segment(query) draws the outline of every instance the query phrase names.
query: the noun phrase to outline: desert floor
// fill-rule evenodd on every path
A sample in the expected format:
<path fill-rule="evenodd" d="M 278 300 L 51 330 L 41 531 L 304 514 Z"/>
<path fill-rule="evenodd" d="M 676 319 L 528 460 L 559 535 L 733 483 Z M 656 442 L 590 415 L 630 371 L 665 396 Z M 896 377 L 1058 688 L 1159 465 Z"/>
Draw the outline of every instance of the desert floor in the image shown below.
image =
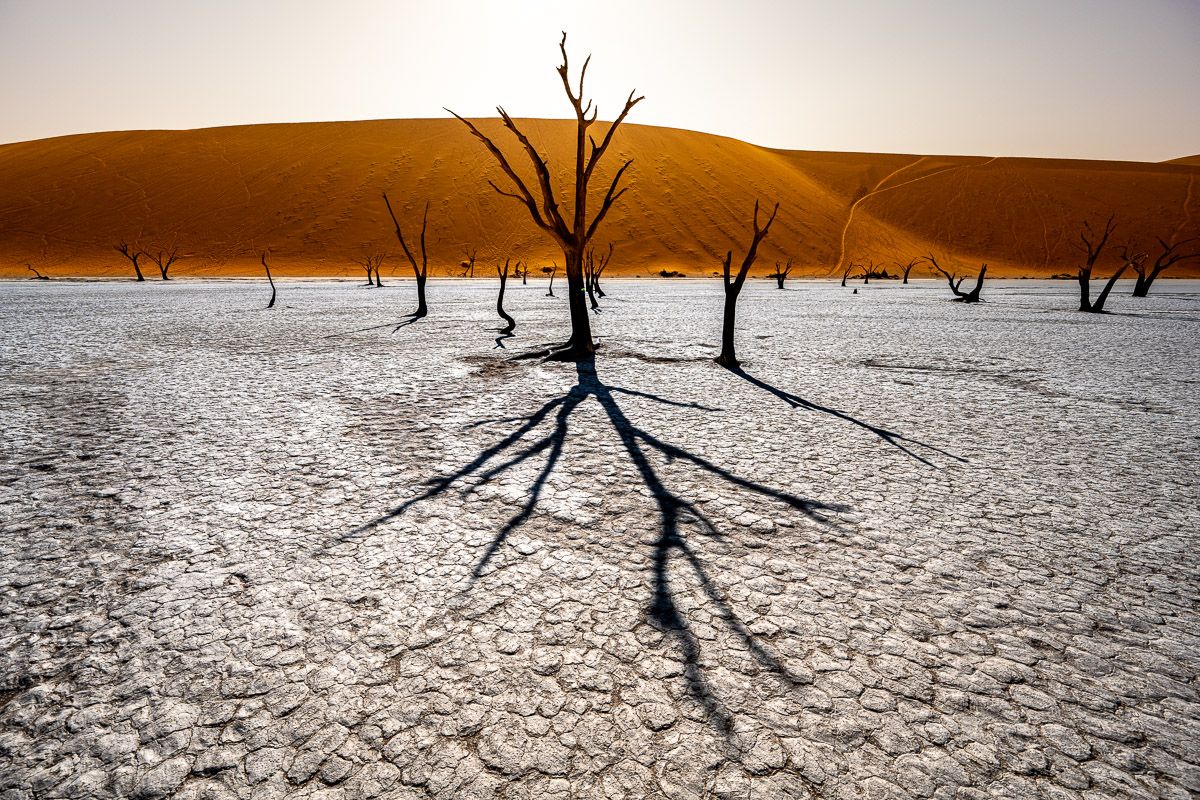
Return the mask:
<path fill-rule="evenodd" d="M 713 365 L 721 300 L 719 282 L 612 281 L 594 327 L 603 345 L 594 371 L 506 358 L 564 333 L 566 307 L 543 283 L 508 290 L 518 335 L 495 348 L 494 281 L 433 281 L 430 318 L 394 331 L 413 301 L 411 282 L 370 290 L 350 283 L 284 282 L 272 311 L 262 282 L 2 283 L 0 299 L 0 797 L 519 797 L 526 798 L 657 797 L 1186 797 L 1200 791 L 1200 490 L 1199 406 L 1200 282 L 1161 281 L 1143 302 L 1121 285 L 1105 317 L 1077 313 L 1073 283 L 989 283 L 982 306 L 948 303 L 944 284 L 878 284 L 851 291 L 830 283 L 750 283 L 740 304 L 742 375 Z"/>

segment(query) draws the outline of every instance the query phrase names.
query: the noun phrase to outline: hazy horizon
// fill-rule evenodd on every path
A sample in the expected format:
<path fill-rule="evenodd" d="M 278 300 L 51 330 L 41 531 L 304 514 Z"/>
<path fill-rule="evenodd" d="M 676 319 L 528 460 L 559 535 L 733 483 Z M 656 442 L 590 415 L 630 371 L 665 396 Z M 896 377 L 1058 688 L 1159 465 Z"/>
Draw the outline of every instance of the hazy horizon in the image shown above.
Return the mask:
<path fill-rule="evenodd" d="M 230 0 L 165 5 L 136 0 L 108 3 L 0 1 L 0 102 L 13 111 L 0 121 L 0 143 L 110 130 L 181 129 L 271 123 L 444 117 L 443 105 L 470 117 L 494 117 L 498 103 L 516 117 L 562 118 L 568 110 L 557 74 L 559 30 L 568 30 L 573 76 L 589 52 L 588 94 L 599 103 L 602 118 L 612 117 L 631 88 L 647 96 L 628 122 L 700 131 L 784 149 L 1161 161 L 1200 153 L 1200 4 L 1180 0 L 1145 3 L 1094 2 L 971 4 L 926 0 L 905 4 L 788 2 L 769 0 L 735 6 L 718 2 L 608 3 L 602 11 L 577 3 L 526 2 L 515 8 L 478 0 L 437 2 L 259 3 L 246 7 Z"/>

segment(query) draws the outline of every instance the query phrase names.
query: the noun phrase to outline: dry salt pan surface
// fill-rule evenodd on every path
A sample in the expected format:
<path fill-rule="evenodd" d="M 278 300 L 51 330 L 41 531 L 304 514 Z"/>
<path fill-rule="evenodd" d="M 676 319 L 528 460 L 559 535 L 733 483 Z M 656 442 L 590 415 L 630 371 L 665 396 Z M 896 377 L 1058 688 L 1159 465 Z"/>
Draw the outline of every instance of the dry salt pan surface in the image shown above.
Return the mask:
<path fill-rule="evenodd" d="M 947 302 L 944 285 L 881 283 L 854 294 L 833 284 L 752 282 L 740 303 L 742 375 L 713 365 L 721 299 L 718 282 L 611 281 L 595 327 L 603 346 L 594 371 L 507 358 L 525 347 L 562 337 L 566 309 L 540 282 L 508 290 L 518 335 L 495 346 L 494 281 L 431 283 L 431 317 L 395 331 L 412 301 L 412 284 L 283 283 L 273 311 L 261 283 L 11 283 L 0 286 L 0 797 L 361 798 L 983 798 L 1186 798 L 1200 792 L 1198 418 L 1200 284 L 1164 281 L 1145 302 L 1114 294 L 1110 316 L 1078 314 L 1072 283 L 993 282 L 977 308 Z"/>

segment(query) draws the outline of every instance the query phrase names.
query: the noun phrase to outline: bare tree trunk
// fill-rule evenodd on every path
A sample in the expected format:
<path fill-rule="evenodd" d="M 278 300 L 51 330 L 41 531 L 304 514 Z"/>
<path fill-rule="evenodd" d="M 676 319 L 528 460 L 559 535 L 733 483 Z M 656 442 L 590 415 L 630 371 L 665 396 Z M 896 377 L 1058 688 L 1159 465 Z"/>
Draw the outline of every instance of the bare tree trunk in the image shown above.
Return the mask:
<path fill-rule="evenodd" d="M 381 265 L 381 261 L 380 263 L 376 265 L 374 269 L 375 283 L 376 288 L 381 288 L 385 285 L 383 285 L 379 270 Z"/>
<path fill-rule="evenodd" d="M 546 297 L 554 297 L 553 286 L 554 278 L 557 272 L 557 265 L 555 265 L 550 275 L 550 280 L 547 294 Z"/>
<path fill-rule="evenodd" d="M 1128 265 L 1124 265 L 1113 274 L 1108 281 L 1095 302 L 1091 304 L 1090 311 L 1094 313 L 1103 313 L 1104 306 L 1108 296 L 1116 283 L 1126 269 Z"/>
<path fill-rule="evenodd" d="M 780 205 L 776 203 L 771 215 L 763 227 L 759 229 L 759 204 L 756 199 L 753 220 L 753 234 L 751 244 L 735 279 L 731 280 L 732 251 L 727 251 L 723 266 L 723 278 L 725 293 L 722 327 L 722 345 L 721 352 L 715 360 L 720 365 L 730 369 L 736 369 L 741 364 L 736 356 L 734 337 L 737 301 L 749 270 L 756 258 L 758 246 L 768 233 Z"/>
<path fill-rule="evenodd" d="M 273 281 L 267 261 L 267 254 L 265 251 L 261 253 L 261 262 L 263 266 L 271 288 L 271 295 L 270 300 L 266 308 L 269 309 L 273 308 L 276 300 L 276 288 Z"/>
<path fill-rule="evenodd" d="M 1184 260 L 1200 259 L 1200 251 L 1193 253 L 1175 253 L 1176 249 L 1196 240 L 1195 238 L 1169 244 L 1161 238 L 1156 238 L 1163 250 L 1152 267 L 1148 272 L 1141 264 L 1135 265 L 1138 275 L 1133 293 L 1133 297 L 1146 297 L 1152 285 L 1159 275 L 1174 264 Z"/>
<path fill-rule="evenodd" d="M 499 331 L 503 334 L 509 334 L 516 328 L 516 322 L 510 315 L 506 313 L 503 307 L 503 302 L 508 274 L 509 268 L 509 261 L 507 258 L 502 272 L 498 265 L 497 271 L 500 281 L 497 303 L 497 311 L 499 316 L 507 323 L 506 327 Z"/>
<path fill-rule="evenodd" d="M 390 216 L 394 224 L 395 233 L 414 272 L 418 297 L 418 309 L 410 315 L 414 320 L 424 318 L 428 313 L 425 289 L 428 268 L 427 261 L 426 238 L 429 204 L 428 200 L 425 205 L 421 233 L 419 238 L 421 262 L 419 267 L 413 253 L 410 249 L 385 191 L 383 197 Z"/>
<path fill-rule="evenodd" d="M 113 248 L 131 261 L 135 272 L 137 282 L 144 282 L 144 277 L 142 273 L 138 262 L 143 253 L 142 251 L 135 248 L 131 249 L 127 243 L 122 240 Z"/>
<path fill-rule="evenodd" d="M 906 285 L 909 281 L 909 275 L 913 267 L 922 259 L 914 258 L 906 265 L 902 264 L 899 262 L 895 262 L 897 266 L 903 269 L 903 279 L 902 283 Z"/>
<path fill-rule="evenodd" d="M 972 291 L 968 293 L 961 290 L 961 286 L 966 277 L 958 277 L 957 273 L 952 274 L 946 270 L 940 267 L 932 253 L 919 260 L 927 260 L 936 271 L 946 278 L 955 301 L 960 301 L 966 303 L 975 303 L 981 301 L 981 291 L 986 273 L 987 265 L 983 264 L 978 274 L 976 285 Z"/>
<path fill-rule="evenodd" d="M 1091 312 L 1096 311 L 1090 299 L 1090 282 L 1094 266 L 1105 247 L 1111 234 L 1115 228 L 1114 221 L 1115 215 L 1111 215 L 1107 221 L 1103 232 L 1098 235 L 1092 229 L 1089 222 L 1085 220 L 1080 237 L 1082 244 L 1080 248 L 1086 255 L 1085 264 L 1079 267 L 1077 276 L 1080 292 L 1080 312 Z"/>
<path fill-rule="evenodd" d="M 49 280 L 48 276 L 43 275 L 29 263 L 27 262 L 27 269 L 35 274 L 35 279 L 40 280 Z"/>

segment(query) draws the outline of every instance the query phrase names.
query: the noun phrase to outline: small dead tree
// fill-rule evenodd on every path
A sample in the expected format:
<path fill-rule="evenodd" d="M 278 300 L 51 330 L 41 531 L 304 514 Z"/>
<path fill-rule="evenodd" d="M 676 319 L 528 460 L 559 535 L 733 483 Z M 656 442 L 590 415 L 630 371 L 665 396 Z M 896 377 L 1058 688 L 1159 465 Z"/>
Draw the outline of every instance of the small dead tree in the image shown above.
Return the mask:
<path fill-rule="evenodd" d="M 722 331 L 722 349 L 715 361 L 728 369 L 735 369 L 740 365 L 735 352 L 734 336 L 737 300 L 749 270 L 756 258 L 758 246 L 767 235 L 778 211 L 779 203 L 775 204 L 773 211 L 763 227 L 759 228 L 759 203 L 756 199 L 753 220 L 753 234 L 750 246 L 735 279 L 731 280 L 732 250 L 727 251 L 723 266 L 723 278 L 725 294 Z"/>
<path fill-rule="evenodd" d="M 365 270 L 368 281 L 368 286 L 383 286 L 379 273 L 379 269 L 387 254 L 375 253 L 354 259 L 355 263 Z"/>
<path fill-rule="evenodd" d="M 918 257 L 913 257 L 907 264 L 903 264 L 900 262 L 894 262 L 899 269 L 903 270 L 903 284 L 908 284 L 909 280 L 909 275 L 914 266 L 919 263 L 922 259 Z"/>
<path fill-rule="evenodd" d="M 844 270 L 841 282 L 842 287 L 847 287 L 847 280 L 851 272 L 856 268 L 860 267 L 861 265 L 848 260 Z"/>
<path fill-rule="evenodd" d="M 589 248 L 585 257 L 584 268 L 584 283 L 590 306 L 593 312 L 599 313 L 600 309 L 596 297 L 594 290 L 595 259 L 594 248 Z"/>
<path fill-rule="evenodd" d="M 553 286 L 554 279 L 557 272 L 557 264 L 554 263 L 553 267 L 543 267 L 542 270 L 543 274 L 547 274 L 549 277 L 549 285 L 546 297 L 554 297 Z"/>
<path fill-rule="evenodd" d="M 418 296 L 418 309 L 410 315 L 414 320 L 424 317 L 428 314 L 425 289 L 428 268 L 427 263 L 426 238 L 429 201 L 425 205 L 421 231 L 419 239 L 421 262 L 419 266 L 404 236 L 400 225 L 392 208 L 386 192 L 382 195 L 394 225 L 395 233 L 412 268 L 415 276 Z"/>
<path fill-rule="evenodd" d="M 524 262 L 522 270 L 522 262 L 518 261 L 516 266 L 523 285 L 527 285 L 527 281 L 529 269 L 528 261 Z"/>
<path fill-rule="evenodd" d="M 982 301 L 980 295 L 988 264 L 982 264 L 974 289 L 969 292 L 963 292 L 960 287 L 966 276 L 959 277 L 957 272 L 952 273 L 940 267 L 932 253 L 921 259 L 929 262 L 933 269 L 945 277 L 956 301 L 967 303 L 974 303 Z"/>
<path fill-rule="evenodd" d="M 168 272 L 172 265 L 180 259 L 178 246 L 172 246 L 169 250 L 159 249 L 157 253 L 151 252 L 145 253 L 157 267 L 159 270 L 163 281 L 169 280 Z"/>
<path fill-rule="evenodd" d="M 43 275 L 28 262 L 26 262 L 28 270 L 34 273 L 35 279 L 40 280 L 50 280 L 49 276 Z"/>
<path fill-rule="evenodd" d="M 273 282 L 267 259 L 267 251 L 261 251 L 261 262 L 263 266 L 271 288 L 271 296 L 268 304 L 266 308 L 269 309 L 273 308 L 276 300 L 276 288 Z"/>
<path fill-rule="evenodd" d="M 1176 252 L 1179 248 L 1196 241 L 1200 240 L 1193 238 L 1169 244 L 1161 238 L 1156 237 L 1162 251 L 1158 256 L 1152 267 L 1148 270 L 1143 262 L 1135 264 L 1130 264 L 1138 275 L 1133 292 L 1133 297 L 1146 297 L 1152 284 L 1164 271 L 1180 261 L 1195 259 L 1200 259 L 1200 250 L 1189 253 L 1182 253 Z"/>
<path fill-rule="evenodd" d="M 500 334 L 511 334 L 516 326 L 516 321 L 503 309 L 503 302 L 507 279 L 508 277 L 510 260 L 506 259 L 503 269 L 497 264 L 497 271 L 500 281 L 497 303 L 497 311 L 499 316 L 507 323 L 505 327 L 500 330 Z"/>
<path fill-rule="evenodd" d="M 1080 290 L 1080 312 L 1102 312 L 1104 300 L 1100 300 L 1100 307 L 1096 308 L 1090 298 L 1090 283 L 1093 269 L 1116 226 L 1114 223 L 1115 215 L 1110 215 L 1102 232 L 1097 232 L 1091 227 L 1090 222 L 1085 220 L 1080 235 L 1081 245 L 1075 246 L 1086 254 L 1086 263 L 1078 268 L 1077 279 Z M 1106 299 L 1107 289 L 1101 296 Z M 1124 271 L 1124 266 L 1117 274 Z"/>
<path fill-rule="evenodd" d="M 113 248 L 118 252 L 130 260 L 135 271 L 137 282 L 143 282 L 145 279 L 140 269 L 139 262 L 140 257 L 144 254 L 141 250 L 135 248 L 131 248 L 123 239 Z"/>
<path fill-rule="evenodd" d="M 775 272 L 770 276 L 777 281 L 777 289 L 782 290 L 786 280 L 792 270 L 792 261 L 789 259 L 785 268 L 781 270 L 779 261 L 775 262 Z"/>
<path fill-rule="evenodd" d="M 460 266 L 463 270 L 461 277 L 474 277 L 474 268 L 476 257 L 476 251 L 465 248 L 464 253 L 467 258 L 460 262 Z"/>
<path fill-rule="evenodd" d="M 590 317 L 584 298 L 583 261 L 588 245 L 613 204 L 628 188 L 617 188 L 632 160 L 627 160 L 615 173 L 598 210 L 592 218 L 588 219 L 589 185 L 616 132 L 630 111 L 644 98 L 630 93 L 622 109 L 599 142 L 587 132 L 598 117 L 598 110 L 590 99 L 584 104 L 584 79 L 590 57 L 584 61 L 579 77 L 577 89 L 573 89 L 569 75 L 565 31 L 559 45 L 563 61 L 557 70 L 575 114 L 576 139 L 571 220 L 565 218 L 552 187 L 550 170 L 545 159 L 502 107 L 496 107 L 504 125 L 523 147 L 537 177 L 538 198 L 517 172 L 497 145 L 471 122 L 452 112 L 489 151 L 506 175 L 514 190 L 505 190 L 491 182 L 493 190 L 525 205 L 534 223 L 553 238 L 564 254 L 571 324 L 571 338 L 561 346 L 549 349 L 548 358 L 567 361 L 590 361 L 594 359 L 595 346 L 591 336 Z"/>

